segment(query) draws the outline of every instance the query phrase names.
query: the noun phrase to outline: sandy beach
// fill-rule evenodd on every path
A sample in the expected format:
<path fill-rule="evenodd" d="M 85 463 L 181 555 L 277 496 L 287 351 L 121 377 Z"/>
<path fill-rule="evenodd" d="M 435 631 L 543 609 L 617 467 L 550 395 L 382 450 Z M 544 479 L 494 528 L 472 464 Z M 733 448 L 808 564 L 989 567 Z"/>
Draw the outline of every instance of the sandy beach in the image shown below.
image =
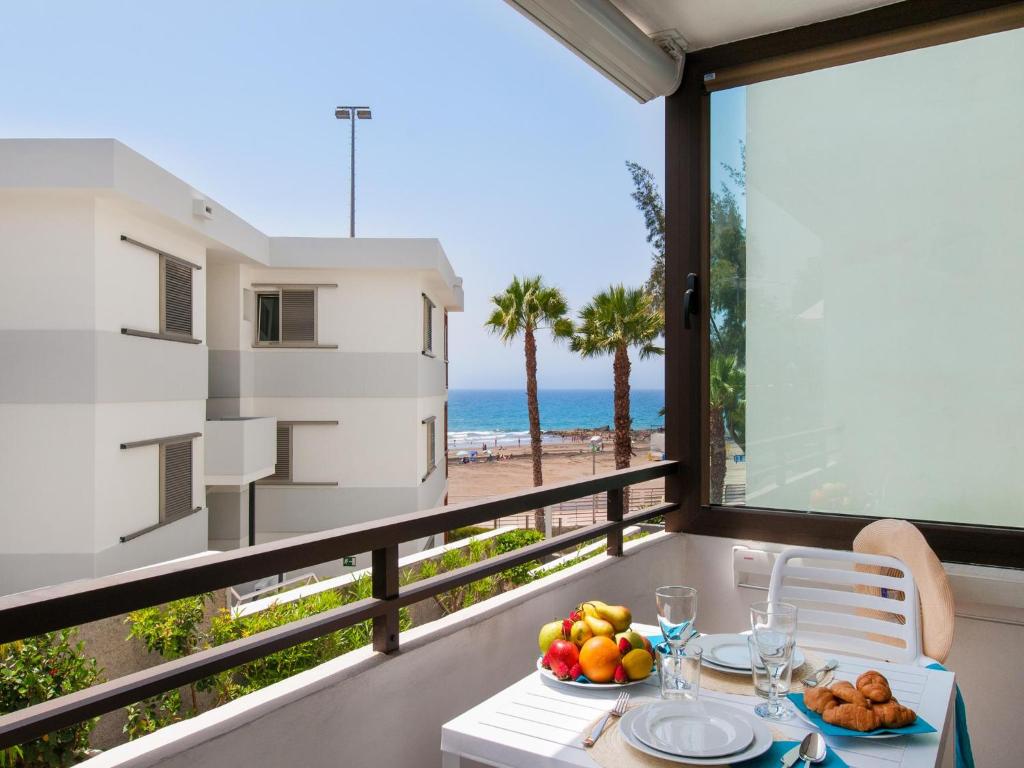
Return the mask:
<path fill-rule="evenodd" d="M 528 444 L 521 447 L 504 448 L 501 453 L 512 458 L 489 462 L 480 458 L 474 463 L 463 463 L 450 450 L 449 469 L 449 503 L 470 501 L 532 488 L 532 467 Z M 548 484 L 580 479 L 591 475 L 614 470 L 614 452 L 610 436 L 606 436 L 603 451 L 592 453 L 588 444 L 581 442 L 548 443 L 544 445 L 543 458 L 544 482 Z M 588 498 L 575 503 L 566 503 L 552 509 L 553 520 L 556 528 L 560 517 L 565 527 L 590 523 L 594 517 L 604 518 L 603 499 Z M 634 486 L 640 490 L 633 494 L 636 504 L 641 500 L 660 501 L 665 481 L 658 479 Z M 634 442 L 633 467 L 649 462 L 649 433 L 638 433 Z M 524 525 L 524 517 L 532 526 L 532 515 L 504 520 L 502 524 Z"/>

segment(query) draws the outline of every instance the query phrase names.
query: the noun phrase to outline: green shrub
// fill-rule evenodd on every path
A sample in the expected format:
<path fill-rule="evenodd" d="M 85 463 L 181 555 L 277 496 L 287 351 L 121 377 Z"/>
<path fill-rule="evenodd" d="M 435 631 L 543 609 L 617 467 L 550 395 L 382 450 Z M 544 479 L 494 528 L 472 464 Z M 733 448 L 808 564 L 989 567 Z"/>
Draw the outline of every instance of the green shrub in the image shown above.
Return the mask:
<path fill-rule="evenodd" d="M 134 638 L 143 642 L 149 652 L 158 654 L 168 661 L 186 656 L 197 650 L 202 642 L 201 627 L 204 618 L 206 602 L 212 598 L 212 592 L 174 601 L 162 606 L 150 607 L 131 612 L 124 621 L 130 626 L 129 639 Z M 198 712 L 197 690 L 208 690 L 212 685 L 212 679 L 207 679 L 187 686 L 189 694 L 188 706 L 184 708 L 179 689 L 163 693 L 126 707 L 126 722 L 122 730 L 131 741 L 165 726 L 193 716 Z"/>
<path fill-rule="evenodd" d="M 529 529 L 518 529 L 500 534 L 494 538 L 494 554 L 503 554 L 541 541 L 544 537 L 540 531 Z M 514 585 L 519 586 L 531 582 L 530 570 L 540 565 L 539 561 L 534 560 L 515 566 L 501 573 L 502 578 Z"/>
<path fill-rule="evenodd" d="M 299 644 L 262 658 L 251 661 L 216 677 L 216 690 L 221 701 L 231 700 L 260 689 L 370 643 L 372 639 L 372 622 L 368 620 L 352 626 Z M 347 603 L 370 597 L 372 593 L 372 582 L 367 575 L 359 579 L 343 595 L 333 589 L 288 602 L 275 603 L 263 610 L 247 616 L 233 618 L 226 609 L 212 619 L 210 631 L 210 644 L 214 646 L 252 635 L 339 607 Z M 399 610 L 399 628 L 403 631 L 412 627 L 408 609 Z"/>
<path fill-rule="evenodd" d="M 448 541 L 452 542 L 482 535 L 490 530 L 479 526 L 464 526 L 448 532 Z"/>
<path fill-rule="evenodd" d="M 100 672 L 95 659 L 85 657 L 82 642 L 72 643 L 77 631 L 70 629 L 45 634 L 23 640 L 0 645 L 0 713 L 8 713 L 87 688 L 99 680 Z M 38 739 L 7 750 L 0 750 L 0 766 L 67 766 L 81 756 L 88 747 L 89 736 L 97 721 L 92 719 L 47 734 Z"/>

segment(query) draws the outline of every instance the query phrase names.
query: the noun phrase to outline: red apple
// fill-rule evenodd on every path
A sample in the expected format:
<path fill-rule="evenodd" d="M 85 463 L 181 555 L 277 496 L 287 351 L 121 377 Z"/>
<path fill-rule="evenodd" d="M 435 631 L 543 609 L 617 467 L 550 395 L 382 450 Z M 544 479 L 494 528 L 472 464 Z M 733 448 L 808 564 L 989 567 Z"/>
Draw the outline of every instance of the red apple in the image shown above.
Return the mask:
<path fill-rule="evenodd" d="M 549 648 L 547 655 L 553 670 L 556 662 L 562 663 L 567 671 L 571 669 L 579 660 L 579 652 L 575 644 L 570 641 L 556 639 Z"/>

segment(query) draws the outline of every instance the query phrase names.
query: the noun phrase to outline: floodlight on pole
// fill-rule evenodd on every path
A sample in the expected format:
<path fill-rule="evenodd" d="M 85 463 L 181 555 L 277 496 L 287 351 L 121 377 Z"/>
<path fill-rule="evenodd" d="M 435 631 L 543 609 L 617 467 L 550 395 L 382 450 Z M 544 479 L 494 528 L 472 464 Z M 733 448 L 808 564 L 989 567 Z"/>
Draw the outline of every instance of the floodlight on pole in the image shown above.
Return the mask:
<path fill-rule="evenodd" d="M 352 106 L 336 106 L 335 117 L 340 120 L 351 120 L 351 157 L 350 164 L 351 168 L 350 177 L 350 237 L 355 237 L 355 126 L 356 120 L 363 120 L 372 119 L 372 113 L 369 106 Z"/>

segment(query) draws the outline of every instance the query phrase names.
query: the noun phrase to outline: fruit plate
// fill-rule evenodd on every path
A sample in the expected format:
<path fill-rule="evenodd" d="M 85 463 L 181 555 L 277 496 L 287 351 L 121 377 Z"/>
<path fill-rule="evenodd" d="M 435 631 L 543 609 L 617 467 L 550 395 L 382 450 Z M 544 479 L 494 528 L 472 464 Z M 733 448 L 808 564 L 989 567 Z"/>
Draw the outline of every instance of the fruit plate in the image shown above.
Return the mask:
<path fill-rule="evenodd" d="M 893 738 L 904 735 L 931 733 L 937 730 L 919 715 L 911 725 L 900 728 L 882 728 L 864 732 L 845 728 L 827 723 L 823 719 L 819 714 L 808 709 L 805 703 L 803 694 L 795 694 L 791 693 L 786 696 L 794 706 L 797 712 L 803 719 L 828 736 L 838 736 L 873 739 Z"/>
<path fill-rule="evenodd" d="M 561 680 L 550 671 L 542 666 L 542 659 L 538 658 L 536 664 L 537 669 L 542 677 L 555 683 L 566 686 L 594 689 L 613 688 L 623 688 L 645 683 L 650 680 L 655 671 L 652 665 L 652 675 L 640 680 L 623 683 L 617 683 L 613 682 L 605 683 L 594 683 L 582 676 L 574 680 Z"/>

